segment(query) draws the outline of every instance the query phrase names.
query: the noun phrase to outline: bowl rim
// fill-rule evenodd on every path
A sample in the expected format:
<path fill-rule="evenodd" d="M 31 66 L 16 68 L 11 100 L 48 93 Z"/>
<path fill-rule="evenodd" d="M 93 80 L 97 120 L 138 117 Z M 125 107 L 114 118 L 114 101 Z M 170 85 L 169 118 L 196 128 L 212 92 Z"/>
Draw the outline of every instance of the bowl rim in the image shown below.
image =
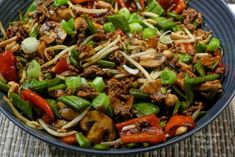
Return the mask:
<path fill-rule="evenodd" d="M 17 126 L 26 132 L 34 137 L 51 145 L 54 146 L 67 150 L 78 153 L 94 155 L 99 155 L 97 156 L 104 155 L 121 155 L 142 153 L 154 151 L 161 148 L 165 147 L 170 146 L 183 140 L 198 132 L 199 131 L 204 128 L 223 112 L 225 108 L 229 105 L 235 95 L 235 88 L 232 93 L 230 95 L 229 99 L 227 99 L 223 106 L 213 115 L 206 120 L 208 121 L 206 121 L 198 127 L 195 128 L 184 134 L 183 135 L 172 138 L 166 142 L 151 146 L 146 148 L 126 149 L 113 149 L 106 151 L 100 151 L 92 149 L 87 149 L 81 148 L 78 146 L 69 145 L 64 143 L 59 143 L 55 141 L 48 140 L 46 139 L 38 133 L 31 129 L 27 127 L 18 119 L 12 114 L 7 111 L 0 104 L 0 111 L 11 121 Z M 218 1 L 223 4 L 222 5 L 221 7 L 223 7 L 230 12 L 229 13 L 234 18 L 233 22 L 235 25 L 235 15 L 225 2 L 226 1 L 220 0 Z M 4 100 L 3 103 L 7 103 Z"/>

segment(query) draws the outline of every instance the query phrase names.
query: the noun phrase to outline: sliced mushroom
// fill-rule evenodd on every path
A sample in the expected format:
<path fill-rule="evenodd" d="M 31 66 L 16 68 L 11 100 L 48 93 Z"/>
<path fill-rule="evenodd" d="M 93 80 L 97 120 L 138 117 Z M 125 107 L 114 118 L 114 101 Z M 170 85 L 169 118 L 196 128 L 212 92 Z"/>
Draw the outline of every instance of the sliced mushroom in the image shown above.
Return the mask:
<path fill-rule="evenodd" d="M 145 93 L 149 95 L 152 100 L 157 103 L 161 102 L 161 100 L 165 98 L 165 95 L 162 94 L 160 90 L 162 86 L 160 79 L 153 81 L 149 83 L 149 84 L 145 86 L 144 91 Z"/>
<path fill-rule="evenodd" d="M 75 30 L 79 30 L 82 31 L 86 30 L 88 25 L 87 24 L 87 23 L 84 18 L 80 17 L 79 17 L 77 18 L 76 18 L 74 22 L 74 26 Z"/>
<path fill-rule="evenodd" d="M 155 58 L 151 59 L 150 58 L 146 60 L 141 60 L 139 63 L 140 65 L 146 68 L 154 68 L 158 67 L 163 64 L 166 60 L 166 57 L 162 55 L 159 55 L 155 56 Z"/>
<path fill-rule="evenodd" d="M 60 116 L 67 120 L 72 120 L 78 116 L 79 114 L 79 112 L 77 112 L 69 108 L 66 108 L 62 109 L 58 112 L 62 115 Z"/>
<path fill-rule="evenodd" d="M 45 22 L 41 27 L 39 31 L 40 35 L 42 36 L 41 40 L 45 41 L 48 44 L 53 43 L 51 42 L 55 41 L 59 43 L 63 43 L 63 42 L 67 36 L 66 32 L 60 27 L 60 24 L 52 21 L 47 21 L 49 22 Z"/>
<path fill-rule="evenodd" d="M 111 119 L 103 113 L 101 112 L 95 111 L 91 111 L 87 113 L 87 114 L 80 122 L 80 126 L 82 130 L 83 131 L 87 133 L 87 139 L 94 144 L 101 143 L 99 142 L 106 141 L 111 141 L 115 139 L 116 135 L 115 129 L 114 126 L 112 119 Z"/>
<path fill-rule="evenodd" d="M 222 88 L 221 81 L 219 80 L 215 80 L 213 81 L 209 81 L 202 84 L 196 87 L 195 86 L 195 90 L 200 91 L 206 91 L 211 90 L 219 92 L 223 89 Z"/>
<path fill-rule="evenodd" d="M 59 8 L 57 11 L 58 16 L 62 19 L 68 19 L 72 17 L 71 14 L 72 10 L 69 8 Z"/>

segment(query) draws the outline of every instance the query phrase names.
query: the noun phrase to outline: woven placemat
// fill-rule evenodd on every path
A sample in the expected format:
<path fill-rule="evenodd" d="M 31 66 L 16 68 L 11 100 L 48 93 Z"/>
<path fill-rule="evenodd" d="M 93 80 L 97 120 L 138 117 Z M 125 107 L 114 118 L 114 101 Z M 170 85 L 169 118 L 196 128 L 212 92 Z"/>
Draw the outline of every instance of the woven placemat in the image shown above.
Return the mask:
<path fill-rule="evenodd" d="M 235 101 L 234 99 L 224 112 L 209 125 L 201 131 L 195 134 L 191 137 L 174 145 L 170 146 L 166 148 L 159 149 L 153 152 L 137 155 L 134 157 L 165 157 L 163 156 L 172 157 L 209 157 L 235 157 Z M 11 122 L 1 113 L 0 114 L 0 157 L 63 157 L 67 156 L 71 157 L 75 157 L 86 156 L 80 154 L 57 148 L 39 140 L 33 137 L 15 125 Z"/>

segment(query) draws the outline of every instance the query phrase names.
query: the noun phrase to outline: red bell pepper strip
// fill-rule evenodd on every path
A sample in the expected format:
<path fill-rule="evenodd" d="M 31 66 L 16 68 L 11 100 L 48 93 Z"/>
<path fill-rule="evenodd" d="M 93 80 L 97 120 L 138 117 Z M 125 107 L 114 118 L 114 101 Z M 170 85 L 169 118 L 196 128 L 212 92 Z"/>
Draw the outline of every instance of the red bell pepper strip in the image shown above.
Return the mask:
<path fill-rule="evenodd" d="M 62 141 L 67 144 L 74 145 L 72 144 L 77 144 L 77 140 L 75 134 L 61 138 Z"/>
<path fill-rule="evenodd" d="M 66 58 L 64 57 L 60 59 L 57 63 L 54 68 L 54 71 L 56 74 L 60 74 L 68 70 L 69 70 L 69 65 Z"/>
<path fill-rule="evenodd" d="M 158 0 L 159 3 L 166 12 L 172 5 L 174 5 L 178 4 L 178 0 Z"/>
<path fill-rule="evenodd" d="M 126 144 L 129 143 L 135 143 L 146 142 L 154 144 L 162 142 L 166 140 L 165 134 L 160 126 L 160 120 L 154 115 L 148 115 L 148 116 L 137 118 L 124 122 L 116 124 L 116 127 L 120 133 L 120 138 L 121 136 L 122 143 Z M 135 123 L 139 123 L 141 122 L 149 122 L 149 126 L 138 132 L 131 132 L 131 130 L 126 131 L 122 131 L 122 128 L 126 126 L 133 125 L 137 124 Z"/>
<path fill-rule="evenodd" d="M 145 8 L 145 4 L 144 0 L 139 0 L 140 5 L 141 5 L 142 10 L 143 12 Z"/>
<path fill-rule="evenodd" d="M 188 129 L 189 130 L 194 128 L 195 127 L 195 123 L 192 117 L 190 116 L 179 115 L 176 115 L 172 116 L 166 125 L 165 129 L 166 133 L 170 135 L 171 136 L 175 136 L 175 133 L 177 128 L 182 126 L 186 126 Z"/>
<path fill-rule="evenodd" d="M 178 14 L 180 13 L 187 7 L 184 0 L 178 0 L 176 7 L 173 9 L 173 13 L 174 12 Z"/>
<path fill-rule="evenodd" d="M 69 136 L 63 137 L 60 139 L 65 143 L 73 145 L 71 144 L 77 144 L 77 140 L 75 134 Z"/>
<path fill-rule="evenodd" d="M 7 81 L 17 81 L 17 76 L 16 63 L 16 61 L 17 63 L 16 58 L 13 54 L 13 53 L 9 51 L 5 51 L 4 53 L 0 54 L 0 72 Z"/>
<path fill-rule="evenodd" d="M 47 121 L 44 122 L 50 122 L 54 120 L 54 114 L 47 101 L 37 94 L 29 89 L 24 89 L 21 93 L 24 100 L 25 100 L 30 102 L 42 110 L 44 113 L 43 119 Z"/>

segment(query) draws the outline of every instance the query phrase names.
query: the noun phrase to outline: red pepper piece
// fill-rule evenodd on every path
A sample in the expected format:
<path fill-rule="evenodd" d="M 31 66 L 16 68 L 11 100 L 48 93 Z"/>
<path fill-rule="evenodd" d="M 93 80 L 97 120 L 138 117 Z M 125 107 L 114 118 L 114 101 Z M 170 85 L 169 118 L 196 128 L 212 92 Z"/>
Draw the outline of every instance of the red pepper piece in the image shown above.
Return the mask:
<path fill-rule="evenodd" d="M 131 143 L 136 143 L 147 142 L 152 144 L 161 143 L 159 142 L 164 142 L 166 139 L 165 133 L 163 132 L 162 128 L 158 127 L 153 127 L 148 130 L 149 131 L 144 132 L 130 133 L 127 132 L 126 134 L 121 134 L 121 139 L 124 144 Z"/>
<path fill-rule="evenodd" d="M 13 53 L 9 51 L 5 51 L 4 53 L 0 54 L 0 72 L 7 81 L 17 81 L 17 77 L 16 64 L 16 58 L 13 54 Z"/>
<path fill-rule="evenodd" d="M 60 139 L 65 143 L 70 144 L 70 145 L 77 144 L 77 140 L 75 134 L 73 135 L 67 136 Z"/>
<path fill-rule="evenodd" d="M 160 122 L 159 117 L 158 119 L 155 115 L 151 114 L 153 115 L 149 115 L 144 117 L 136 118 L 131 120 L 116 124 L 116 128 L 117 128 L 119 132 L 121 131 L 123 127 L 134 124 L 138 122 L 146 121 L 151 123 L 149 124 L 153 127 L 160 127 Z"/>
<path fill-rule="evenodd" d="M 162 142 L 166 140 L 165 134 L 160 126 L 160 121 L 154 114 L 143 117 L 137 118 L 124 122 L 116 124 L 116 127 L 120 133 L 120 135 L 121 139 L 124 144 L 131 143 L 135 143 L 146 142 L 154 144 Z M 140 123 L 143 122 L 148 122 L 149 124 L 150 125 L 138 132 L 136 132 L 136 129 L 133 133 L 131 129 L 126 131 L 122 131 L 122 128 L 126 126 L 133 125 L 137 124 L 135 123 Z"/>
<path fill-rule="evenodd" d="M 184 0 L 178 0 L 176 7 L 173 9 L 174 12 L 178 14 L 180 13 L 187 7 Z"/>
<path fill-rule="evenodd" d="M 43 116 L 44 118 L 42 119 L 47 120 L 44 122 L 50 122 L 54 120 L 54 114 L 47 101 L 37 94 L 29 89 L 26 89 L 21 92 L 22 94 L 23 99 L 24 99 L 31 102 L 33 104 L 39 108 L 45 113 L 46 117 L 44 116 Z"/>
<path fill-rule="evenodd" d="M 166 125 L 165 129 L 166 133 L 170 135 L 171 136 L 175 136 L 175 133 L 177 128 L 182 126 L 186 126 L 188 129 L 189 130 L 194 128 L 195 127 L 195 123 L 191 116 L 177 115 L 173 115 L 175 116 L 172 116 Z"/>
<path fill-rule="evenodd" d="M 172 5 L 174 5 L 178 4 L 178 0 L 160 0 L 158 1 L 159 3 L 166 12 Z"/>
<path fill-rule="evenodd" d="M 86 2 L 94 1 L 96 0 L 71 0 L 72 3 L 78 4 Z"/>
<path fill-rule="evenodd" d="M 66 58 L 64 57 L 60 59 L 55 66 L 54 71 L 56 74 L 60 74 L 68 70 L 69 70 L 69 65 Z"/>
<path fill-rule="evenodd" d="M 122 7 L 128 7 L 125 1 L 123 0 L 117 0 L 118 4 Z"/>
<path fill-rule="evenodd" d="M 145 1 L 143 0 L 139 0 L 140 6 L 141 4 L 142 11 L 144 11 L 145 7 Z"/>

